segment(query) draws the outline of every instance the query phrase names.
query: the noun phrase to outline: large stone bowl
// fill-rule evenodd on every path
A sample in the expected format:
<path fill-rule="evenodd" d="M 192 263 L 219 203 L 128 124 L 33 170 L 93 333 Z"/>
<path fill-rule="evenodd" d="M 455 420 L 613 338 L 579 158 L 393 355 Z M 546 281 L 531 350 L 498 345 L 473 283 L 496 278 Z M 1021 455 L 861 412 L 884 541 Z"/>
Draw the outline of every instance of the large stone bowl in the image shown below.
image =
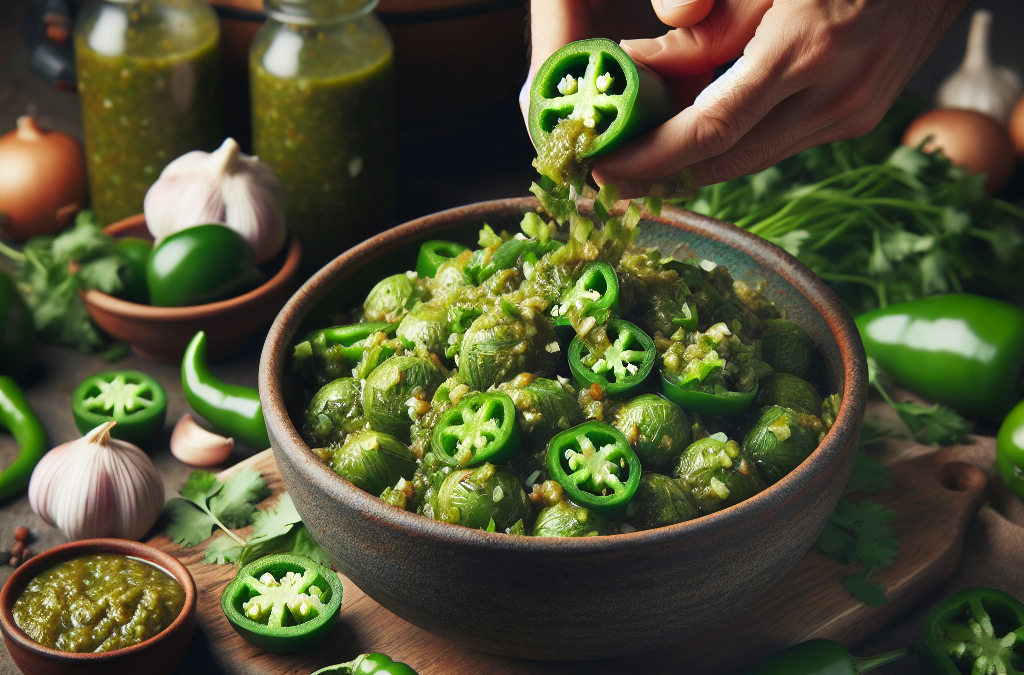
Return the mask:
<path fill-rule="evenodd" d="M 302 402 L 291 399 L 288 361 L 295 339 L 313 328 L 331 325 L 330 313 L 359 306 L 372 285 L 384 276 L 414 268 L 419 244 L 428 239 L 453 239 L 473 246 L 482 223 L 514 232 L 524 212 L 536 208 L 536 200 L 525 198 L 479 203 L 427 216 L 386 231 L 347 251 L 317 273 L 287 303 L 272 326 L 262 356 L 258 383 L 271 443 L 285 483 L 306 526 L 337 567 L 373 599 L 402 618 L 433 633 L 485 651 L 534 659 L 597 659 L 643 652 L 670 645 L 725 621 L 762 597 L 807 554 L 841 495 L 849 476 L 866 400 L 866 365 L 863 347 L 851 317 L 828 286 L 782 249 L 731 225 L 673 208 L 642 222 L 638 242 L 678 257 L 689 253 L 726 265 L 738 280 L 766 279 L 769 298 L 806 329 L 820 352 L 828 390 L 842 393 L 843 403 L 836 423 L 813 454 L 787 477 L 755 497 L 717 513 L 668 527 L 626 534 L 585 538 L 533 538 L 491 533 L 435 521 L 398 509 L 353 486 L 326 467 L 303 441 L 292 420 L 301 419 Z"/>

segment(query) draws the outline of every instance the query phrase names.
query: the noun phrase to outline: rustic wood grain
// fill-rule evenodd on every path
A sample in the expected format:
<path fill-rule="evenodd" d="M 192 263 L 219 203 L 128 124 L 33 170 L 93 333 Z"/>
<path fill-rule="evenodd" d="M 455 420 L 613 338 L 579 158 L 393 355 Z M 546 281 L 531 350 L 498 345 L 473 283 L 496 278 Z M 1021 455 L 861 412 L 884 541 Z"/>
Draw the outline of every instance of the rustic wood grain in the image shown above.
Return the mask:
<path fill-rule="evenodd" d="M 233 565 L 205 565 L 202 546 L 190 550 L 176 545 L 161 535 L 149 542 L 177 557 L 191 570 L 199 590 L 197 621 L 220 668 L 232 675 L 305 675 L 325 665 L 346 661 L 363 652 L 380 651 L 411 665 L 423 675 L 549 675 L 557 673 L 607 675 L 624 673 L 709 675 L 732 672 L 764 655 L 803 640 L 822 636 L 850 645 L 859 642 L 926 595 L 951 573 L 960 555 L 965 530 L 986 496 L 987 480 L 983 471 L 960 460 L 966 448 L 952 448 L 908 460 L 892 468 L 893 486 L 870 497 L 897 511 L 893 523 L 902 547 L 894 565 L 876 572 L 872 579 L 886 588 L 889 603 L 875 610 L 858 602 L 840 585 L 844 577 L 860 568 L 843 565 L 813 550 L 766 598 L 738 617 L 680 645 L 638 656 L 597 662 L 536 662 L 496 656 L 467 649 L 421 630 L 388 612 L 340 574 L 346 592 L 338 628 L 329 642 L 308 654 L 273 655 L 250 646 L 233 631 L 220 610 L 220 594 L 236 571 Z M 247 465 L 259 470 L 275 493 L 266 503 L 272 504 L 284 487 L 272 454 L 267 450 L 224 472 L 223 477 Z M 579 607 L 566 608 L 566 620 L 586 620 L 586 606 L 582 599 Z M 994 438 L 977 438 L 976 443 L 994 444 Z"/>

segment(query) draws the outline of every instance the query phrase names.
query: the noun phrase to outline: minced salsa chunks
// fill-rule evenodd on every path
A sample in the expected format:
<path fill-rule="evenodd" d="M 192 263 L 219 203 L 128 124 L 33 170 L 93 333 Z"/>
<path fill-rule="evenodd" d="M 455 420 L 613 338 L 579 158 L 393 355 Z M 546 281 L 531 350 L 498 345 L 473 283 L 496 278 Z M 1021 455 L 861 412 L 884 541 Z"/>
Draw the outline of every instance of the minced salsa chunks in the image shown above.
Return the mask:
<path fill-rule="evenodd" d="M 430 265 L 380 280 L 346 324 L 313 331 L 296 343 L 291 367 L 305 394 L 306 408 L 298 426 L 313 451 L 339 475 L 393 505 L 433 519 L 493 532 L 539 536 L 592 536 L 662 527 L 696 518 L 745 500 L 786 476 L 814 450 L 835 419 L 840 397 L 823 394 L 818 359 L 811 337 L 765 298 L 763 283 L 752 285 L 734 279 L 726 268 L 706 260 L 675 260 L 632 244 L 640 211 L 634 204 L 621 215 L 596 223 L 569 212 L 570 236 L 559 242 L 556 225 L 531 212 L 523 221 L 524 235 L 496 234 L 485 224 L 477 251 L 428 241 Z"/>

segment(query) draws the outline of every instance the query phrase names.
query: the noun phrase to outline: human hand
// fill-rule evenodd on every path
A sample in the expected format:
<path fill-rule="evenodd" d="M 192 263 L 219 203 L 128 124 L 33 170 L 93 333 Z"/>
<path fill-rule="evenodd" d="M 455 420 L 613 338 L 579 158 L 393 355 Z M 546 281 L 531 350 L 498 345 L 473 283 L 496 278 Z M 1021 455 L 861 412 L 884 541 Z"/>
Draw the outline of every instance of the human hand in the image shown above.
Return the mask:
<path fill-rule="evenodd" d="M 697 185 L 711 184 L 755 172 L 811 146 L 864 134 L 878 123 L 910 78 L 951 25 L 968 0 L 725 0 L 700 0 L 672 10 L 664 7 L 665 0 L 653 0 L 659 19 L 676 28 L 660 38 L 624 41 L 622 45 L 636 61 L 649 66 L 669 81 L 682 108 L 687 97 L 714 68 L 740 56 L 738 61 L 676 116 L 651 133 L 598 160 L 593 170 L 597 183 L 615 183 L 623 197 L 646 195 L 656 181 L 688 168 Z M 534 4 L 533 12 L 543 6 L 548 21 L 556 21 L 561 11 L 565 27 L 545 30 L 539 46 L 545 51 L 559 47 L 552 40 L 582 38 L 606 3 L 587 3 L 582 0 L 546 0 Z"/>

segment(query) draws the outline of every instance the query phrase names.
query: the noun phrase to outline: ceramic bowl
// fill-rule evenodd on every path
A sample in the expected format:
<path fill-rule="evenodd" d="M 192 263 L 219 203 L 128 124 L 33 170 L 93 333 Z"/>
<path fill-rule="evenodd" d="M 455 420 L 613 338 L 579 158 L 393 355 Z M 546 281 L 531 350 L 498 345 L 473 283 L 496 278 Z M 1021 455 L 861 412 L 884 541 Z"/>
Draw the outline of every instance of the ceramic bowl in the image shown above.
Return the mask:
<path fill-rule="evenodd" d="M 113 337 L 127 342 L 137 354 L 150 360 L 166 363 L 178 363 L 194 334 L 202 329 L 207 332 L 209 358 L 214 359 L 224 357 L 240 348 L 247 336 L 271 320 L 300 283 L 301 247 L 297 238 L 292 236 L 280 270 L 264 284 L 246 294 L 213 303 L 183 307 L 159 307 L 131 302 L 94 290 L 82 294 L 89 315 L 100 328 Z M 140 214 L 115 223 L 105 228 L 104 232 L 115 237 L 128 236 L 153 240 L 147 228 L 144 215 Z"/>
<path fill-rule="evenodd" d="M 197 602 L 196 585 L 187 568 L 172 556 L 153 547 L 134 541 L 113 538 L 83 540 L 63 544 L 32 557 L 16 569 L 0 591 L 0 628 L 10 656 L 24 675 L 161 675 L 172 673 L 188 648 L 194 631 Z M 115 553 L 133 557 L 155 564 L 175 578 L 185 591 L 185 603 L 178 617 L 163 631 L 138 645 L 103 653 L 70 653 L 46 647 L 30 639 L 15 623 L 12 610 L 15 601 L 36 576 L 59 563 L 82 556 L 97 553 Z"/>
<path fill-rule="evenodd" d="M 720 623 L 758 600 L 807 554 L 842 493 L 850 471 L 866 401 L 866 364 L 863 348 L 852 319 L 832 290 L 798 261 L 774 245 L 733 226 L 677 209 L 642 221 L 638 242 L 679 258 L 690 253 L 726 265 L 737 279 L 767 281 L 767 296 L 809 332 L 820 354 L 829 391 L 842 392 L 843 402 L 835 425 L 808 459 L 784 479 L 753 498 L 716 513 L 668 527 L 619 535 L 567 539 L 506 536 L 430 520 L 387 504 L 335 475 L 304 443 L 292 419 L 301 419 L 301 402 L 288 397 L 288 362 L 294 338 L 310 329 L 330 324 L 329 313 L 358 306 L 373 283 L 387 275 L 413 268 L 421 241 L 446 238 L 474 245 L 481 224 L 516 232 L 523 212 L 537 208 L 534 199 L 510 199 L 477 204 L 434 214 L 389 230 L 344 253 L 310 279 L 285 306 L 271 328 L 262 356 L 259 386 L 271 443 L 286 485 L 305 524 L 339 570 L 382 606 L 423 629 L 485 651 L 528 658 L 595 659 L 638 653 L 674 644 Z"/>

